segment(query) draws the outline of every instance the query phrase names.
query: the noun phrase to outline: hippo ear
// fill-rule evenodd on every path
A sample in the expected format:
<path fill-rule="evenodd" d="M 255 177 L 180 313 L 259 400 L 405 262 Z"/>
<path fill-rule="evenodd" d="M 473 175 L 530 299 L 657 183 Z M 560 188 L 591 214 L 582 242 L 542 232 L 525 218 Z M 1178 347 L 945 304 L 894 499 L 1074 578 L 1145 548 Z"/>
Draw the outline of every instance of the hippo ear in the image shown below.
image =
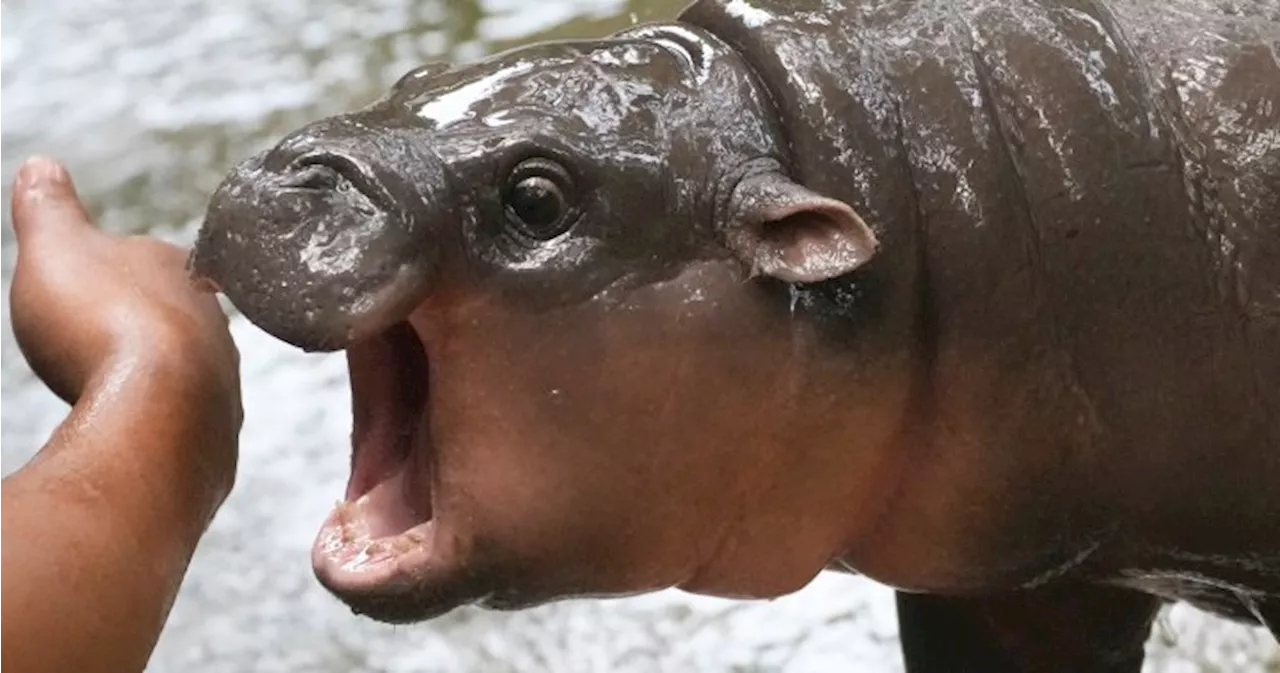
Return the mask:
<path fill-rule="evenodd" d="M 732 221 L 728 223 L 727 243 L 736 255 L 751 268 L 752 275 L 767 275 L 786 282 L 817 282 L 849 273 L 870 260 L 879 246 L 875 234 L 850 206 L 841 201 L 819 195 L 778 173 L 768 173 L 744 179 L 735 189 L 731 203 Z"/>

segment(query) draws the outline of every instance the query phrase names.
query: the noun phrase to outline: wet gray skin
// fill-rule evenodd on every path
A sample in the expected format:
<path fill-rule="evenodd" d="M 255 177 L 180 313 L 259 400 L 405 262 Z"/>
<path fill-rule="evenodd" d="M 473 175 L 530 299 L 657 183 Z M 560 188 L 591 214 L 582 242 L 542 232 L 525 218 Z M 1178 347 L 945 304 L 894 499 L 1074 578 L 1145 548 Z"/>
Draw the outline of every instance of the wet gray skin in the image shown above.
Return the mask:
<path fill-rule="evenodd" d="M 385 328 L 423 300 L 432 274 L 441 273 L 440 247 L 448 246 L 483 263 L 458 271 L 495 275 L 491 280 L 535 302 L 560 302 L 591 295 L 619 280 L 641 284 L 674 275 L 692 260 L 724 258 L 726 233 L 717 229 L 713 213 L 729 208 L 728 193 L 747 176 L 741 200 L 770 197 L 769 207 L 781 208 L 812 195 L 780 174 L 779 135 L 746 69 L 717 42 L 683 27 L 631 30 L 631 37 L 607 41 L 544 45 L 501 56 L 471 68 L 430 64 L 403 76 L 386 99 L 358 112 L 319 121 L 292 134 L 277 146 L 240 164 L 214 194 L 192 263 L 197 276 L 214 280 L 252 321 L 276 337 L 307 350 L 333 350 Z M 849 269 L 868 259 L 878 242 L 852 212 L 852 235 L 784 273 L 822 275 L 826 264 Z M 510 207 L 509 190 L 547 182 L 565 210 L 552 222 L 525 221 Z M 701 227 L 618 228 L 609 224 L 660 202 L 675 220 L 703 223 Z M 760 250 L 757 271 L 787 263 L 777 250 Z M 721 110 L 704 100 L 707 86 L 723 91 Z M 606 189 L 613 184 L 633 185 L 624 192 Z M 582 109 L 566 116 L 571 101 Z"/>
<path fill-rule="evenodd" d="M 285 341 L 312 350 L 335 348 L 377 331 L 419 302 L 434 255 L 430 204 L 443 201 L 442 166 L 414 131 L 386 115 L 380 120 L 370 115 L 327 120 L 302 130 L 278 146 L 239 165 L 210 205 L 209 222 L 241 217 L 242 203 L 255 203 L 257 231 L 247 232 L 241 227 L 205 227 L 201 229 L 197 250 L 218 250 L 216 259 L 197 255 L 193 260 L 197 273 L 229 279 L 226 291 L 259 326 Z M 412 177 L 395 171 L 395 166 L 416 166 Z M 279 298 L 290 297 L 284 306 Z"/>
<path fill-rule="evenodd" d="M 1153 9 L 1143 2 L 868 2 L 790 7 L 738 1 L 695 3 L 675 22 L 636 28 L 602 40 L 539 44 L 472 63 L 415 70 L 370 107 L 309 125 L 233 171 L 214 196 L 192 260 L 194 275 L 218 286 L 259 327 L 305 350 L 347 349 L 354 395 L 353 470 L 347 496 L 321 532 L 313 559 L 321 582 L 356 610 L 387 621 L 421 620 L 469 602 L 508 609 L 571 596 L 620 595 L 672 586 L 717 595 L 769 597 L 797 589 L 827 566 L 859 572 L 895 587 L 908 670 L 1139 670 L 1143 643 L 1160 600 L 1185 600 L 1230 618 L 1277 628 L 1280 589 L 1280 285 L 1280 12 L 1262 1 L 1223 7 L 1187 0 Z"/>

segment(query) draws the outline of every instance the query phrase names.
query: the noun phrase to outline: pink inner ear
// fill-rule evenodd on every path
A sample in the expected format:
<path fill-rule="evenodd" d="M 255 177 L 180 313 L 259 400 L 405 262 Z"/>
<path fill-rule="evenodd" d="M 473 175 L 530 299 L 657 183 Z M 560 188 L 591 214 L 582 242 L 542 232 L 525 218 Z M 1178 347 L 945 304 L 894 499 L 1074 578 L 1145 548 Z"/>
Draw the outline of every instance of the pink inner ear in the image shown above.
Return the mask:
<path fill-rule="evenodd" d="M 862 265 L 874 255 L 878 242 L 874 234 L 850 207 L 838 201 L 823 199 L 776 205 L 767 211 L 768 218 L 758 226 L 757 268 L 768 274 L 791 282 L 815 282 L 847 273 Z"/>
<path fill-rule="evenodd" d="M 772 251 L 787 266 L 801 266 L 805 259 L 814 255 L 821 255 L 830 242 L 841 235 L 836 224 L 828 219 L 809 211 L 800 210 L 778 219 L 773 219 L 763 224 L 760 230 L 760 243 L 764 248 Z"/>

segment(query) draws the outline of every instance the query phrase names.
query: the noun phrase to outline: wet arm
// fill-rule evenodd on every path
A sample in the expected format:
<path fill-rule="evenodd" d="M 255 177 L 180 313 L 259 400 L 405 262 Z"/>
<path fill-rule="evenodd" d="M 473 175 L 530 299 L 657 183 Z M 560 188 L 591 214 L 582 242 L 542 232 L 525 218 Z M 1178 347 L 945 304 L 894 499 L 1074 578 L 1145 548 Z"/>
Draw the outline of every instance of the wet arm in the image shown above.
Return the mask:
<path fill-rule="evenodd" d="M 197 543 L 224 493 L 188 456 L 203 443 L 235 442 L 218 423 L 206 423 L 193 382 L 159 372 L 126 372 L 127 363 L 101 379 L 81 398 L 35 460 L 3 481 L 2 497 L 3 614 L 3 670 L 33 672 L 45 671 L 142 671 L 158 638 Z"/>

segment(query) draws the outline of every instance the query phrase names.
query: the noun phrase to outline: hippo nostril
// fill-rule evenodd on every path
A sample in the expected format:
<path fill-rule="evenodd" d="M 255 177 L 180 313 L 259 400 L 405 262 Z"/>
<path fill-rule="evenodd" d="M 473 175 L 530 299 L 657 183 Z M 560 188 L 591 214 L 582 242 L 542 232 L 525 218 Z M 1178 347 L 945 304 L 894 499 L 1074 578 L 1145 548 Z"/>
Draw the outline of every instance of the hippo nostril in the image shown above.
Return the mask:
<path fill-rule="evenodd" d="M 389 205 L 387 196 L 382 188 L 371 172 L 354 159 L 343 155 L 330 152 L 313 152 L 301 156 L 293 161 L 291 167 L 293 174 L 288 181 L 291 186 L 307 189 L 330 190 L 354 189 L 375 204 L 384 208 Z"/>
<path fill-rule="evenodd" d="M 302 189 L 325 190 L 334 190 L 339 188 L 343 180 L 342 176 L 331 167 L 319 164 L 310 164 L 299 167 L 295 174 L 291 176 L 287 182 L 288 186 Z"/>

